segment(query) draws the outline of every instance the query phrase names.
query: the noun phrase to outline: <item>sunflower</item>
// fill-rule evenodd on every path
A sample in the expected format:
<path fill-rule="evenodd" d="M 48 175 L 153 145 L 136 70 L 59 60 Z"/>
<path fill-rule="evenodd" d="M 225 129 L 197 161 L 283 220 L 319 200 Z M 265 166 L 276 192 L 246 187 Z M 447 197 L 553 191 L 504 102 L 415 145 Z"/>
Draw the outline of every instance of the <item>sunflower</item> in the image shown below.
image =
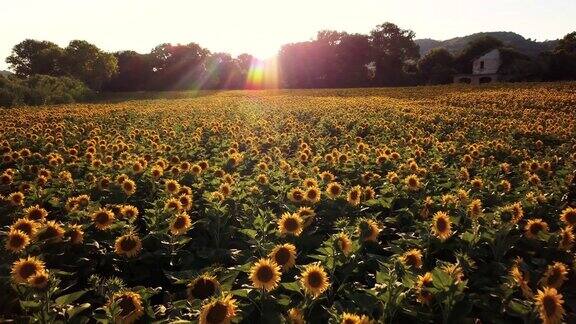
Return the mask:
<path fill-rule="evenodd" d="M 321 198 L 321 192 L 319 188 L 315 186 L 311 187 L 308 187 L 305 192 L 304 196 L 306 201 L 310 203 L 314 204 L 319 202 Z"/>
<path fill-rule="evenodd" d="M 251 267 L 250 274 L 250 279 L 254 287 L 258 289 L 263 289 L 267 291 L 270 291 L 275 289 L 280 281 L 281 277 L 280 267 L 276 263 L 270 259 L 263 258 L 258 261 Z"/>
<path fill-rule="evenodd" d="M 573 226 L 576 225 L 576 208 L 568 207 L 561 212 L 560 218 L 565 224 L 569 226 Z"/>
<path fill-rule="evenodd" d="M 432 286 L 432 282 L 433 280 L 431 272 L 427 272 L 423 275 L 418 275 L 416 285 L 415 287 L 417 299 L 420 303 L 425 304 L 429 304 L 433 297 L 432 293 L 427 289 Z"/>
<path fill-rule="evenodd" d="M 468 211 L 471 217 L 479 217 L 482 212 L 482 203 L 480 199 L 474 199 L 468 206 Z"/>
<path fill-rule="evenodd" d="M 19 219 L 10 226 L 10 231 L 14 230 L 18 230 L 23 232 L 30 237 L 32 237 L 35 235 L 38 225 L 36 222 L 26 219 L 22 218 L 20 219 Z"/>
<path fill-rule="evenodd" d="M 450 263 L 443 265 L 441 268 L 442 271 L 449 275 L 454 279 L 455 283 L 459 283 L 463 281 L 464 277 L 464 274 L 462 268 L 456 263 Z"/>
<path fill-rule="evenodd" d="M 287 243 L 285 244 L 276 246 L 269 255 L 270 259 L 271 259 L 284 270 L 287 270 L 291 268 L 295 265 L 296 256 L 297 252 L 296 248 L 293 244 Z"/>
<path fill-rule="evenodd" d="M 301 310 L 297 308 L 292 308 L 288 310 L 287 323 L 290 324 L 305 324 L 306 322 L 304 318 L 303 314 Z"/>
<path fill-rule="evenodd" d="M 340 233 L 336 236 L 335 241 L 336 245 L 339 250 L 345 255 L 347 255 L 351 252 L 352 248 L 352 242 L 348 235 L 345 233 Z"/>
<path fill-rule="evenodd" d="M 306 188 L 314 187 L 318 187 L 318 181 L 315 179 L 311 178 L 307 178 L 303 180 L 302 185 Z"/>
<path fill-rule="evenodd" d="M 116 322 L 118 323 L 129 324 L 133 323 L 139 319 L 144 313 L 144 308 L 142 304 L 142 300 L 141 296 L 137 293 L 129 291 L 122 291 L 114 294 L 108 304 L 116 303 L 119 308 L 119 312 L 117 315 Z"/>
<path fill-rule="evenodd" d="M 301 275 L 300 281 L 306 293 L 311 295 L 315 298 L 322 294 L 330 285 L 328 276 L 322 266 L 315 264 L 307 265 Z"/>
<path fill-rule="evenodd" d="M 409 267 L 420 269 L 422 266 L 422 252 L 418 249 L 412 249 L 402 254 L 401 259 L 402 263 Z"/>
<path fill-rule="evenodd" d="M 442 241 L 444 241 L 449 238 L 452 234 L 451 227 L 451 222 L 449 217 L 447 213 L 439 211 L 434 214 L 431 226 L 432 232 L 434 235 Z"/>
<path fill-rule="evenodd" d="M 172 235 L 180 235 L 184 234 L 189 230 L 192 225 L 192 223 L 189 215 L 185 212 L 183 212 L 173 217 L 172 221 L 170 223 L 170 231 Z"/>
<path fill-rule="evenodd" d="M 33 287 L 39 289 L 44 289 L 48 284 L 49 279 L 49 275 L 47 271 L 43 270 L 37 272 L 31 276 L 27 279 L 28 284 Z"/>
<path fill-rule="evenodd" d="M 539 290 L 535 298 L 535 303 L 537 307 L 539 314 L 540 319 L 542 320 L 544 324 L 557 324 L 561 323 L 565 313 L 563 306 L 562 306 L 564 302 L 562 294 L 559 294 L 555 288 L 544 287 L 543 290 Z"/>
<path fill-rule="evenodd" d="M 420 190 L 421 186 L 421 184 L 420 180 L 417 175 L 412 174 L 410 175 L 404 179 L 404 182 L 407 187 L 410 191 L 416 191 Z"/>
<path fill-rule="evenodd" d="M 119 255 L 124 255 L 129 258 L 137 256 L 140 252 L 142 248 L 142 243 L 140 239 L 136 234 L 132 233 L 128 233 L 119 237 L 115 241 L 115 253 Z"/>
<path fill-rule="evenodd" d="M 20 283 L 26 283 L 29 278 L 34 275 L 45 270 L 44 262 L 35 257 L 29 257 L 20 259 L 14 262 L 11 271 L 12 278 L 15 282 Z"/>
<path fill-rule="evenodd" d="M 352 188 L 351 188 L 347 195 L 347 201 L 350 205 L 355 206 L 359 205 L 361 201 L 362 192 L 362 188 L 360 186 L 356 186 Z"/>
<path fill-rule="evenodd" d="M 334 199 L 338 197 L 342 192 L 342 187 L 339 183 L 335 182 L 331 182 L 327 185 L 326 192 L 327 196 L 331 199 Z"/>
<path fill-rule="evenodd" d="M 49 240 L 53 242 L 57 242 L 61 241 L 63 237 L 65 232 L 61 225 L 53 221 L 48 221 L 39 228 L 35 235 L 35 238 L 40 241 Z"/>
<path fill-rule="evenodd" d="M 358 229 L 357 229 L 361 239 L 364 241 L 371 241 L 376 242 L 379 234 L 381 230 L 378 225 L 374 220 L 368 219 L 361 219 L 358 225 Z"/>
<path fill-rule="evenodd" d="M 287 234 L 298 236 L 302 233 L 303 227 L 303 221 L 299 214 L 295 213 L 291 213 L 285 212 L 278 221 L 278 230 L 281 236 L 285 236 Z"/>
<path fill-rule="evenodd" d="M 75 224 L 70 226 L 66 236 L 70 237 L 70 242 L 75 245 L 80 244 L 83 242 L 84 233 L 81 225 Z"/>
<path fill-rule="evenodd" d="M 231 295 L 227 295 L 221 299 L 215 300 L 205 305 L 201 309 L 199 323 L 202 324 L 229 324 L 233 318 L 236 314 L 237 309 L 236 300 L 231 297 Z"/>
<path fill-rule="evenodd" d="M 13 206 L 23 206 L 25 197 L 23 193 L 21 192 L 14 192 L 7 196 L 7 198 L 8 202 Z"/>
<path fill-rule="evenodd" d="M 351 313 L 344 312 L 341 316 L 341 324 L 361 324 L 361 317 L 358 315 Z"/>
<path fill-rule="evenodd" d="M 166 200 L 164 207 L 164 209 L 168 211 L 172 211 L 177 212 L 182 210 L 182 205 L 179 199 L 175 198 L 168 198 L 170 199 Z"/>
<path fill-rule="evenodd" d="M 12 229 L 8 234 L 5 245 L 6 250 L 11 251 L 9 252 L 17 253 L 21 251 L 26 248 L 26 246 L 30 243 L 30 239 L 28 235 L 22 231 L 16 229 Z"/>
<path fill-rule="evenodd" d="M 123 192 L 128 196 L 133 195 L 136 191 L 136 185 L 134 181 L 130 179 L 126 179 L 126 180 L 122 182 L 121 187 Z"/>
<path fill-rule="evenodd" d="M 109 228 L 113 223 L 115 219 L 114 213 L 111 211 L 106 209 L 100 208 L 100 209 L 92 214 L 91 217 L 93 221 L 96 228 L 100 230 L 105 230 Z"/>
<path fill-rule="evenodd" d="M 293 188 L 288 192 L 288 196 L 289 200 L 295 203 L 299 203 L 303 202 L 305 198 L 304 195 L 304 191 L 301 190 L 303 189 L 297 188 Z"/>
<path fill-rule="evenodd" d="M 525 230 L 525 236 L 530 239 L 536 239 L 540 233 L 546 233 L 548 230 L 548 224 L 541 219 L 529 219 L 526 224 L 524 228 Z"/>
<path fill-rule="evenodd" d="M 397 174 L 398 173 L 392 172 L 388 172 L 386 177 L 388 181 L 392 184 L 397 184 L 399 182 L 399 178 Z"/>
<path fill-rule="evenodd" d="M 364 188 L 363 194 L 363 198 L 366 200 L 370 200 L 374 199 L 376 194 L 373 188 L 369 186 L 368 186 Z"/>
<path fill-rule="evenodd" d="M 139 214 L 137 207 L 130 205 L 122 205 L 120 208 L 120 213 L 124 219 L 125 218 L 131 220 L 135 219 Z"/>
<path fill-rule="evenodd" d="M 316 215 L 315 211 L 312 208 L 308 207 L 300 207 L 296 212 L 302 219 L 304 222 L 304 227 L 308 227 L 312 222 L 314 219 Z"/>
<path fill-rule="evenodd" d="M 529 283 L 528 276 L 525 276 L 523 272 L 521 270 L 518 264 L 519 264 L 520 260 L 516 260 L 515 263 L 510 270 L 509 273 L 513 281 L 519 286 L 521 290 L 523 295 L 527 298 L 532 298 L 534 295 L 528 284 Z"/>
<path fill-rule="evenodd" d="M 213 296 L 218 292 L 220 288 L 220 284 L 217 280 L 215 276 L 207 275 L 205 274 L 198 277 L 191 282 L 187 287 L 187 295 L 190 300 L 198 299 L 203 300 L 209 298 Z"/>
<path fill-rule="evenodd" d="M 180 184 L 175 180 L 170 179 L 165 181 L 165 189 L 168 193 L 172 194 L 176 194 L 179 190 L 180 188 Z"/>
<path fill-rule="evenodd" d="M 574 244 L 575 236 L 573 232 L 573 227 L 571 226 L 567 226 L 567 227 L 561 230 L 559 236 L 559 248 L 563 250 L 570 250 Z"/>
<path fill-rule="evenodd" d="M 38 205 L 34 205 L 24 209 L 24 217 L 30 220 L 35 221 L 43 221 L 47 217 L 48 213 L 44 208 L 42 208 Z"/>
<path fill-rule="evenodd" d="M 540 280 L 540 284 L 545 287 L 560 288 L 567 279 L 568 269 L 566 265 L 560 262 L 555 262 L 551 265 L 549 265 L 543 276 L 544 277 Z"/>

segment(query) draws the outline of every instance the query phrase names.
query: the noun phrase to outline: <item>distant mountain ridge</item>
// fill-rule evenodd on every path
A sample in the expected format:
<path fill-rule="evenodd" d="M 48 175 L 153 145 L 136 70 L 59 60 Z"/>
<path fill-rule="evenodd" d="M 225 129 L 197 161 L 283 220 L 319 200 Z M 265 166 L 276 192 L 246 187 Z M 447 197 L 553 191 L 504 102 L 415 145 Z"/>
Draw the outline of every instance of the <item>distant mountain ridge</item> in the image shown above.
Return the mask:
<path fill-rule="evenodd" d="M 10 76 L 12 73 L 8 71 L 2 70 L 0 70 L 0 75 L 6 77 Z"/>
<path fill-rule="evenodd" d="M 435 48 L 444 48 L 453 54 L 458 54 L 464 49 L 469 42 L 477 38 L 488 36 L 496 38 L 503 42 L 505 46 L 511 47 L 529 56 L 534 57 L 540 53 L 545 51 L 554 49 L 558 41 L 559 40 L 548 40 L 540 42 L 527 38 L 513 32 L 482 32 L 461 37 L 457 37 L 442 41 L 431 39 L 416 39 L 414 42 L 420 46 L 420 53 L 422 57 L 431 50 Z"/>

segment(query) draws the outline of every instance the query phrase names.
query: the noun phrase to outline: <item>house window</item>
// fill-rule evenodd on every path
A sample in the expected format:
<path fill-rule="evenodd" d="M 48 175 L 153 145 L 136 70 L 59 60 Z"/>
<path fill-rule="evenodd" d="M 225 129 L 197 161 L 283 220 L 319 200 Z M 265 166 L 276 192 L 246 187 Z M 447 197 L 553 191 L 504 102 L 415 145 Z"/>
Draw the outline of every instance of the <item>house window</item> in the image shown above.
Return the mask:
<path fill-rule="evenodd" d="M 480 61 L 480 68 L 481 70 L 484 69 L 484 61 Z"/>

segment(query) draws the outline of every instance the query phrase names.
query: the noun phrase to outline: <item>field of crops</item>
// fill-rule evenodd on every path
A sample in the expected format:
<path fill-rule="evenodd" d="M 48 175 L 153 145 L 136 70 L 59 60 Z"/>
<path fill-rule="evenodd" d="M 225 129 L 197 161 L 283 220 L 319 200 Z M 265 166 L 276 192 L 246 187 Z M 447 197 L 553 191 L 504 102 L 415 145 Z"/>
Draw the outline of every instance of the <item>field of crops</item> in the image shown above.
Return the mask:
<path fill-rule="evenodd" d="M 0 238 L 3 250 L 0 256 L 0 318 L 21 322 L 112 323 L 154 322 L 245 323 L 555 323 L 576 321 L 576 262 L 574 251 L 576 216 L 576 186 L 572 183 L 576 166 L 576 83 L 460 88 L 454 86 L 387 89 L 205 92 L 193 96 L 36 108 L 0 110 Z"/>

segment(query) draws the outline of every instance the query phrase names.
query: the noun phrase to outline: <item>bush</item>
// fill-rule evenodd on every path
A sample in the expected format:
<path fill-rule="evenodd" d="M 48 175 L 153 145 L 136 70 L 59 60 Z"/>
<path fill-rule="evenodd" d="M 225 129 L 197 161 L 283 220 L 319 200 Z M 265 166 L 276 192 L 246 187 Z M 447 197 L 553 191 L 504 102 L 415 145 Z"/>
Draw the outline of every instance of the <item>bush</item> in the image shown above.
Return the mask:
<path fill-rule="evenodd" d="M 0 78 L 0 106 L 5 107 L 11 107 L 21 105 L 32 105 L 55 104 L 72 103 L 88 99 L 91 95 L 91 91 L 80 81 L 67 77 L 56 77 L 45 75 L 36 75 L 24 80 L 13 78 Z"/>

